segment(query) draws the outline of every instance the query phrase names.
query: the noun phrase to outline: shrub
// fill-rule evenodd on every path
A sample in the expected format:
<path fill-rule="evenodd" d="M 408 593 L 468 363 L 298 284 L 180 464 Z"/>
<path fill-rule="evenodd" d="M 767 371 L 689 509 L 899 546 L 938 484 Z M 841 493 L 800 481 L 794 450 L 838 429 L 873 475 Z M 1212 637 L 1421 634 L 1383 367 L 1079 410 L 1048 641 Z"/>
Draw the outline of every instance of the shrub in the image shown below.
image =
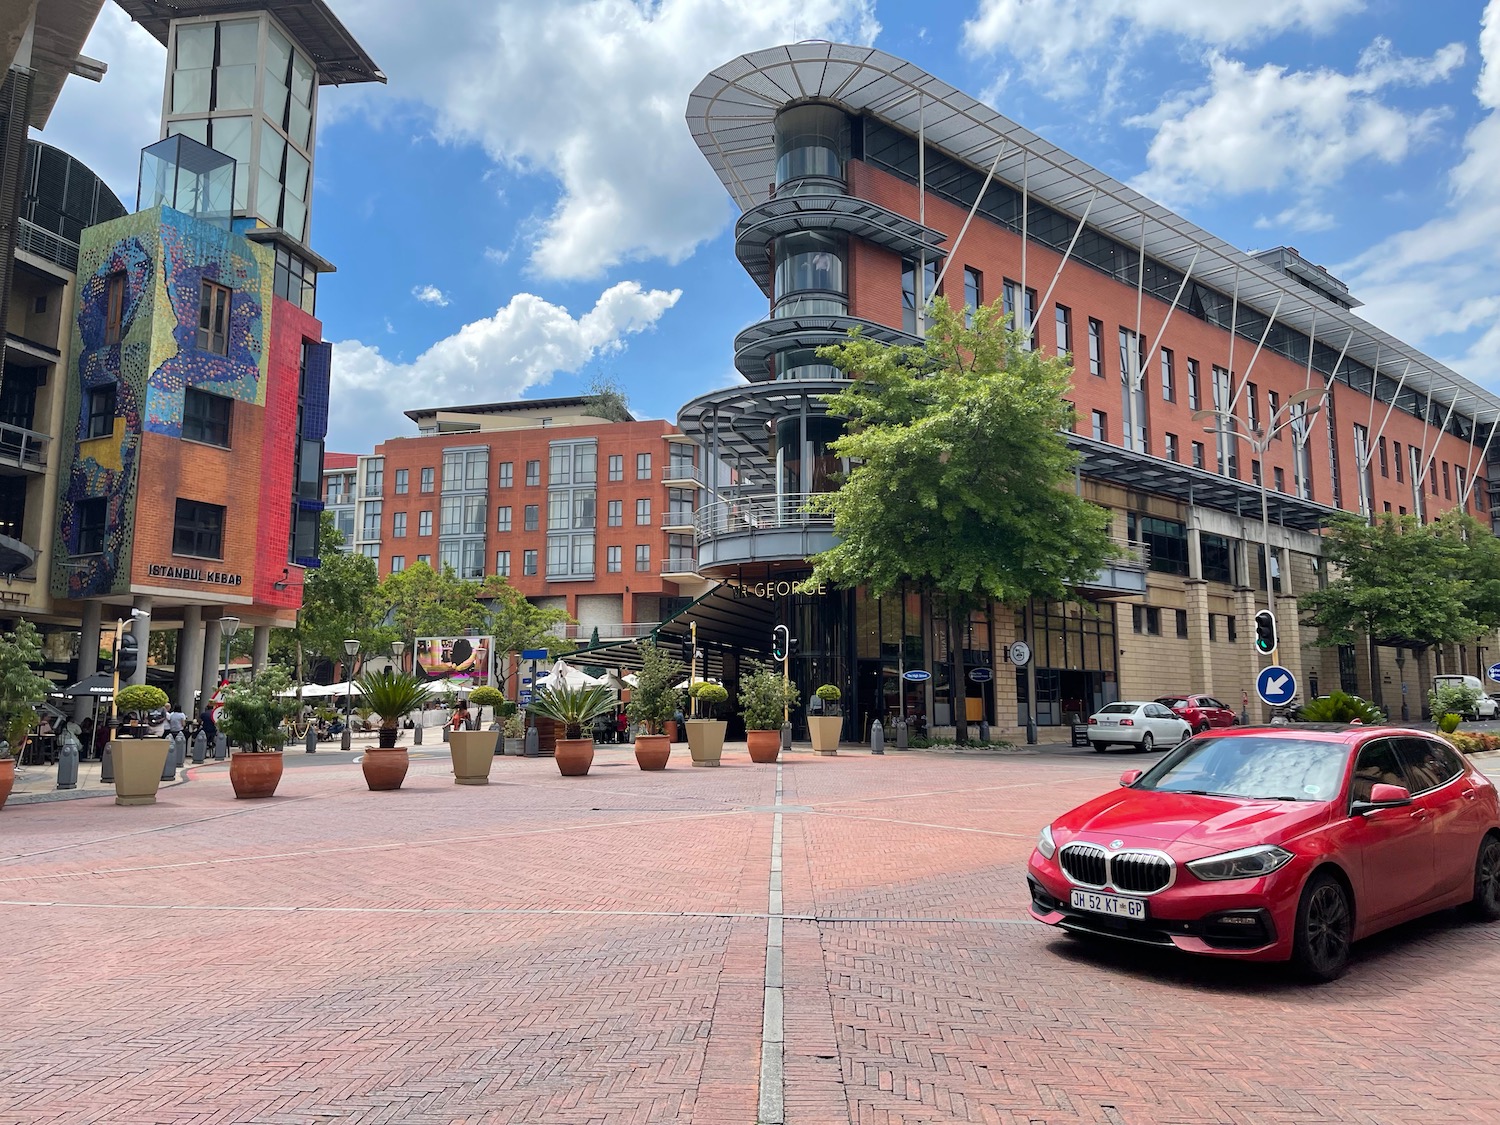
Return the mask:
<path fill-rule="evenodd" d="M 36 721 L 35 705 L 45 699 L 51 685 L 32 669 L 43 662 L 43 653 L 39 633 L 31 622 L 23 618 L 11 629 L 0 634 L 0 720 L 7 732 L 20 731 L 20 738 L 12 737 L 8 747 L 0 749 L 0 759 L 19 754 L 26 734 L 33 729 Z"/>
<path fill-rule="evenodd" d="M 269 667 L 260 672 L 254 680 L 237 682 L 227 692 L 217 727 L 227 738 L 249 752 L 257 753 L 276 749 L 285 743 L 287 735 L 283 722 L 297 713 L 298 705 L 296 698 L 283 698 L 280 694 L 291 686 L 290 676 L 281 668 Z"/>
<path fill-rule="evenodd" d="M 356 682 L 361 693 L 356 710 L 366 720 L 370 713 L 379 714 L 384 729 L 395 730 L 401 718 L 410 712 L 424 708 L 431 698 L 431 692 L 422 679 L 414 675 L 388 668 L 377 672 L 369 671 L 360 676 Z"/>
<path fill-rule="evenodd" d="M 1301 708 L 1300 721 L 1311 722 L 1348 723 L 1357 720 L 1366 725 L 1374 725 L 1386 722 L 1384 713 L 1363 699 L 1336 691 L 1327 696 L 1312 700 Z"/>
<path fill-rule="evenodd" d="M 815 690 L 814 695 L 825 703 L 826 712 L 831 715 L 837 715 L 839 711 L 839 702 L 842 696 L 841 690 L 834 684 L 825 684 L 820 686 Z"/>
<path fill-rule="evenodd" d="M 496 707 L 505 701 L 503 693 L 497 688 L 487 685 L 474 688 L 469 695 L 469 702 L 476 708 L 487 707 Z"/>
<path fill-rule="evenodd" d="M 672 719 L 681 706 L 683 691 L 675 686 L 684 671 L 684 666 L 670 656 L 652 641 L 641 644 L 642 666 L 637 676 L 628 707 L 629 721 L 636 723 L 645 723 L 649 732 L 653 734 L 660 733 L 667 721 Z"/>
<path fill-rule="evenodd" d="M 1500 749 L 1500 736 L 1486 733 L 1465 733 L 1455 732 L 1446 736 L 1448 741 L 1459 750 L 1465 753 L 1470 754 Z"/>
<path fill-rule="evenodd" d="M 701 718 L 716 718 L 718 708 L 728 701 L 728 691 L 721 685 L 702 681 L 693 684 L 690 690 L 690 695 L 696 703 Z"/>
<path fill-rule="evenodd" d="M 152 685 L 142 684 L 132 684 L 121 689 L 115 697 L 115 704 L 117 711 L 122 713 L 134 711 L 144 713 L 167 707 L 169 703 L 169 699 L 165 691 Z"/>
<path fill-rule="evenodd" d="M 748 730 L 777 730 L 782 726 L 786 710 L 797 705 L 799 696 L 796 688 L 784 679 L 781 674 L 758 662 L 750 662 L 751 673 L 741 680 L 739 701 Z"/>
<path fill-rule="evenodd" d="M 1482 693 L 1478 689 L 1466 686 L 1460 683 L 1445 683 L 1427 693 L 1429 708 L 1432 714 L 1439 717 L 1449 714 L 1467 716 L 1476 714 L 1479 701 Z"/>
<path fill-rule="evenodd" d="M 1462 715 L 1450 711 L 1441 714 L 1437 722 L 1438 730 L 1445 734 L 1452 734 L 1462 722 Z"/>

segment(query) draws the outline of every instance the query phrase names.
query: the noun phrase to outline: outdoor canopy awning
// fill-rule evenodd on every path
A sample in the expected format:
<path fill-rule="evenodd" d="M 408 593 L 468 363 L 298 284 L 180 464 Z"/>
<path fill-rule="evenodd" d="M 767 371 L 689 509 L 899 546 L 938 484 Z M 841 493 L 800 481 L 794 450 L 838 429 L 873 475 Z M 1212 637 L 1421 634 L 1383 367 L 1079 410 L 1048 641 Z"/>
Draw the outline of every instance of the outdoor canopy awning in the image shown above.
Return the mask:
<path fill-rule="evenodd" d="M 114 676 L 109 673 L 96 673 L 55 693 L 64 697 L 74 698 L 79 697 L 112 697 L 114 693 Z"/>

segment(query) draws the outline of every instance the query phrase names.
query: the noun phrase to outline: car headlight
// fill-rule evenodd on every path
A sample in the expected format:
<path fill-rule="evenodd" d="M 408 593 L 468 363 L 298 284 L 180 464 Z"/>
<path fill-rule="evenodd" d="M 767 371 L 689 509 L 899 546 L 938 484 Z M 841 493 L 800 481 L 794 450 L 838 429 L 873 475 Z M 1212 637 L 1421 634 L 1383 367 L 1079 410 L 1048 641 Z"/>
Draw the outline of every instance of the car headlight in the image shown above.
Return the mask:
<path fill-rule="evenodd" d="M 1041 829 L 1036 847 L 1039 852 L 1046 858 L 1050 860 L 1056 853 L 1057 848 L 1052 833 L 1051 826 L 1047 825 Z"/>
<path fill-rule="evenodd" d="M 1259 845 L 1188 862 L 1186 866 L 1200 879 L 1212 881 L 1262 877 L 1277 870 L 1293 859 L 1293 853 L 1275 845 Z"/>

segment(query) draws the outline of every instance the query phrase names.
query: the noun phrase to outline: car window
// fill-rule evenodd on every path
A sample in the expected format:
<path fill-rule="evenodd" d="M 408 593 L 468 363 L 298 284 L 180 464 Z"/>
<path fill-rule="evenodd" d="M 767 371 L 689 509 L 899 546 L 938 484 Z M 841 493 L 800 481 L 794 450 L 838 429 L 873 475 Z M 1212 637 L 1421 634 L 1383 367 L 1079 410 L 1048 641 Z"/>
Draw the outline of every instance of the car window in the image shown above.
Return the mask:
<path fill-rule="evenodd" d="M 1173 712 L 1168 708 L 1158 704 L 1153 704 L 1150 713 L 1152 717 L 1159 718 L 1175 718 Z"/>
<path fill-rule="evenodd" d="M 1351 790 L 1351 800 L 1358 802 L 1369 801 L 1374 784 L 1390 784 L 1412 789 L 1411 780 L 1407 777 L 1394 739 L 1379 739 L 1362 746 L 1356 762 Z"/>
<path fill-rule="evenodd" d="M 1199 737 L 1171 752 L 1137 781 L 1136 788 L 1244 798 L 1316 801 L 1333 800 L 1341 788 L 1349 753 L 1345 744 L 1278 735 Z"/>
<path fill-rule="evenodd" d="M 1100 709 L 1099 714 L 1123 714 L 1127 715 L 1134 714 L 1137 709 L 1138 705 L 1133 703 L 1111 703 Z"/>
<path fill-rule="evenodd" d="M 1213 698 L 1205 696 L 1201 698 L 1200 706 L 1205 708 L 1218 709 L 1222 710 L 1227 709 L 1224 704 Z"/>
<path fill-rule="evenodd" d="M 1402 739 L 1400 749 L 1407 777 L 1411 780 L 1410 790 L 1414 795 L 1439 787 L 1463 772 L 1463 765 L 1452 748 L 1432 740 L 1417 738 Z"/>

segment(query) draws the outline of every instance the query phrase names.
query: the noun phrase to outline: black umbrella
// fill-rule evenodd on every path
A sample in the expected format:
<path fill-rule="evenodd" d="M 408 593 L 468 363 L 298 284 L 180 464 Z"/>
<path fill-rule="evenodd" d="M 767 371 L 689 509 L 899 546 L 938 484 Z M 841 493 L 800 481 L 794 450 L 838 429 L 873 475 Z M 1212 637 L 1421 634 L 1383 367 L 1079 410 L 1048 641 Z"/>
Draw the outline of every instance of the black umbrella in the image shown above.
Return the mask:
<path fill-rule="evenodd" d="M 66 697 L 110 697 L 114 695 L 114 682 L 112 674 L 96 673 L 64 689 L 56 694 Z"/>

